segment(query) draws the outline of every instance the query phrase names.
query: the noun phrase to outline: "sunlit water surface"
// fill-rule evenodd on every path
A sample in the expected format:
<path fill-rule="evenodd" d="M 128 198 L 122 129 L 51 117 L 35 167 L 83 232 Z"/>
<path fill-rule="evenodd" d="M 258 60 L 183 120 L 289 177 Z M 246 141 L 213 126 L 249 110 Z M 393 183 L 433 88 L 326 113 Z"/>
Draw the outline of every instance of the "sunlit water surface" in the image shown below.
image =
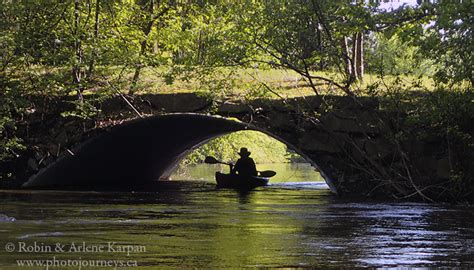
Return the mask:
<path fill-rule="evenodd" d="M 454 266 L 467 267 L 474 266 L 474 208 L 469 206 L 455 206 L 440 204 L 385 202 L 354 202 L 335 197 L 324 184 L 298 181 L 278 183 L 246 193 L 223 189 L 216 189 L 212 182 L 196 181 L 171 181 L 160 186 L 160 191 L 133 193 L 63 192 L 55 191 L 1 191 L 0 196 L 3 202 L 0 214 L 0 269 L 25 269 L 16 265 L 18 259 L 50 259 L 54 256 L 64 259 L 99 260 L 135 260 L 139 266 L 129 269 L 190 268 L 271 267 L 289 267 L 346 268 L 367 266 L 374 267 L 419 267 Z M 104 245 L 109 242 L 127 245 L 145 246 L 146 251 L 127 254 L 106 251 L 102 252 L 73 253 L 55 252 L 17 252 L 20 242 L 30 246 L 36 243 L 48 246 L 84 243 L 92 246 Z M 7 243 L 13 243 L 16 249 L 12 252 L 7 252 Z M 26 269 L 42 269 L 37 266 Z"/>

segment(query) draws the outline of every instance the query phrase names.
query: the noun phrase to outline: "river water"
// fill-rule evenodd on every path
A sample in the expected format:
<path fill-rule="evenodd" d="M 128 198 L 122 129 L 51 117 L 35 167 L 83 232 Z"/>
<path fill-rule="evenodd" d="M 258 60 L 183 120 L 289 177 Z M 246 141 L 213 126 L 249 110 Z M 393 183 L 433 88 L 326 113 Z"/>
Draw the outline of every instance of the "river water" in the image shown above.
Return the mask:
<path fill-rule="evenodd" d="M 404 202 L 360 202 L 347 200 L 333 196 L 324 183 L 303 181 L 297 177 L 296 181 L 277 181 L 271 185 L 245 193 L 224 189 L 220 190 L 210 181 L 170 181 L 160 184 L 156 190 L 148 192 L 123 192 L 119 193 L 40 191 L 1 191 L 2 206 L 0 213 L 0 269 L 47 269 L 39 266 L 25 267 L 18 264 L 49 263 L 56 266 L 48 269 L 114 269 L 102 267 L 105 263 L 127 265 L 134 269 L 240 268 L 245 267 L 309 267 L 322 268 L 385 267 L 474 267 L 474 207 Z"/>

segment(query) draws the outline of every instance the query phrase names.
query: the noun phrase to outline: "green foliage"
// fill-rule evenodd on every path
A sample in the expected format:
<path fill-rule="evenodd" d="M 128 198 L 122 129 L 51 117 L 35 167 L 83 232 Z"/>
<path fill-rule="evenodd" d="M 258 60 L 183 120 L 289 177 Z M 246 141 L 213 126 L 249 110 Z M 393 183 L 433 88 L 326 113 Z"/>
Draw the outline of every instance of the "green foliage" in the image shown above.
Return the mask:
<path fill-rule="evenodd" d="M 472 124 L 470 120 L 474 119 L 474 93 L 472 90 L 464 88 L 453 88 L 449 89 L 443 88 L 439 88 L 425 97 L 416 104 L 417 109 L 414 112 L 418 122 L 430 123 L 434 127 L 444 128 L 448 129 L 452 125 L 461 125 L 463 129 L 470 129 Z"/>
<path fill-rule="evenodd" d="M 344 82 L 344 62 L 348 60 L 340 44 L 343 38 L 353 41 L 353 34 L 362 33 L 366 37 L 367 59 L 366 67 L 372 72 L 394 74 L 430 75 L 435 67 L 441 81 L 452 80 L 457 82 L 472 78 L 472 24 L 469 1 L 456 5 L 445 2 L 427 3 L 414 7 L 406 7 L 393 11 L 380 11 L 378 1 L 304 1 L 300 0 L 242 1 L 199 1 L 195 2 L 155 1 L 152 9 L 151 1 L 116 1 L 104 0 L 82 1 L 76 6 L 73 1 L 59 2 L 41 1 L 4 1 L 0 7 L 2 33 L 0 40 L 3 61 L 12 70 L 25 72 L 21 76 L 29 78 L 34 87 L 28 88 L 34 92 L 79 93 L 98 90 L 109 84 L 103 81 L 115 81 L 121 91 L 135 86 L 138 91 L 147 87 L 147 81 L 140 81 L 140 69 L 144 67 L 156 69 L 155 76 L 169 84 L 182 80 L 198 82 L 200 91 L 205 91 L 217 97 L 224 97 L 234 88 L 237 74 L 231 68 L 224 71 L 223 67 L 283 67 L 293 69 L 308 77 L 316 71 L 336 71 L 338 76 L 326 77 L 327 81 Z M 266 96 L 258 89 L 250 89 L 249 96 Z M 71 78 L 74 69 L 80 79 Z M 425 26 L 431 19 L 436 23 L 429 27 Z M 436 61 L 436 66 L 429 59 Z"/>
<path fill-rule="evenodd" d="M 426 58 L 434 61 L 436 65 L 434 65 L 436 73 L 434 77 L 438 82 L 455 84 L 462 83 L 466 81 L 473 85 L 474 81 L 473 70 L 474 65 L 473 16 L 474 3 L 471 1 L 433 1 L 424 1 L 415 8 L 405 9 L 411 12 L 414 19 L 406 23 L 391 28 L 390 31 L 397 32 L 404 42 L 408 42 L 412 45 L 417 46 L 421 55 Z"/>
<path fill-rule="evenodd" d="M 412 74 L 415 76 L 433 76 L 436 67 L 433 61 L 425 58 L 422 55 L 419 47 L 411 45 L 410 42 L 404 42 L 397 34 L 387 37 L 387 35 L 379 33 L 374 33 L 369 41 L 368 48 L 366 52 L 367 67 L 368 71 L 374 73 L 382 75 L 393 75 Z"/>
<path fill-rule="evenodd" d="M 474 86 L 474 41 L 473 37 L 474 19 L 474 3 L 470 1 L 453 2 L 449 1 L 439 1 L 433 5 L 437 13 L 434 23 L 428 30 L 426 36 L 423 40 L 423 47 L 425 54 L 433 58 L 441 65 L 437 71 L 436 78 L 442 82 L 451 82 L 455 83 L 467 80 Z"/>
<path fill-rule="evenodd" d="M 442 146 L 444 156 L 450 160 L 451 164 L 452 174 L 449 185 L 449 191 L 453 197 L 464 196 L 474 189 L 473 175 L 468 168 L 472 168 L 472 161 L 474 158 L 474 142 L 472 122 L 474 121 L 474 91 L 465 89 L 454 88 L 450 89 L 440 89 L 434 92 L 430 97 L 420 104 L 416 117 L 419 123 L 431 127 L 424 131 L 419 131 L 417 136 L 434 136 L 431 134 L 436 134 L 445 139 L 445 145 Z"/>
<path fill-rule="evenodd" d="M 24 150 L 25 148 L 21 139 L 16 136 L 15 135 L 16 128 L 15 124 L 8 115 L 5 116 L 4 112 L 2 109 L 2 114 L 4 114 L 0 119 L 0 160 L 7 160 L 19 156 L 20 151 Z"/>
<path fill-rule="evenodd" d="M 396 128 L 393 140 L 400 142 L 409 142 L 418 141 L 420 147 L 424 147 L 425 154 L 430 152 L 431 158 L 448 161 L 450 173 L 449 180 L 442 183 L 435 183 L 432 179 L 428 179 L 424 185 L 443 189 L 444 196 L 450 196 L 455 200 L 461 200 L 464 196 L 468 196 L 474 189 L 472 162 L 474 158 L 474 139 L 473 134 L 474 130 L 472 124 L 474 120 L 474 92 L 469 88 L 454 87 L 450 88 L 441 87 L 431 91 L 426 91 L 417 94 L 411 93 L 402 87 L 391 86 L 392 91 L 385 93 L 385 101 L 389 107 L 385 109 L 402 112 L 407 116 L 393 119 L 393 124 Z M 414 160 L 418 158 L 416 150 L 405 153 L 409 158 Z M 412 170 L 416 173 L 417 167 Z M 433 196 L 439 196 L 436 192 Z M 433 192 L 427 188 L 428 192 Z"/>
<path fill-rule="evenodd" d="M 263 56 L 259 57 L 264 61 L 287 67 L 292 67 L 301 70 L 308 68 L 315 70 L 320 70 L 329 67 L 337 67 L 341 54 L 336 43 L 338 43 L 332 31 L 326 31 L 323 25 L 331 28 L 341 26 L 337 21 L 343 21 L 343 15 L 335 13 L 339 2 L 325 1 L 310 2 L 297 0 L 287 1 L 272 0 L 264 3 L 254 4 L 252 9 L 241 15 L 242 23 L 247 25 L 250 30 L 249 32 L 257 47 Z"/>
<path fill-rule="evenodd" d="M 380 1 L 278 0 L 259 1 L 251 0 L 234 1 L 224 0 L 183 1 L 111 0 L 67 1 L 18 1 L 0 0 L 0 161 L 17 156 L 24 147 L 19 127 L 25 115 L 35 111 L 35 105 L 26 101 L 31 97 L 78 95 L 78 100 L 73 102 L 74 110 L 62 112 L 62 116 L 84 119 L 93 118 L 102 113 L 94 106 L 107 97 L 126 92 L 139 94 L 143 91 L 162 92 L 172 85 L 183 90 L 193 90 L 213 100 L 268 98 L 269 89 L 290 92 L 304 84 L 305 95 L 326 89 L 339 88 L 349 95 L 363 93 L 376 96 L 386 94 L 380 89 L 388 79 L 384 76 L 365 91 L 356 92 L 358 86 L 350 75 L 349 68 L 354 72 L 356 59 L 357 42 L 365 42 L 365 67 L 372 73 L 395 76 L 392 85 L 402 85 L 405 78 L 416 78 L 417 83 L 403 88 L 391 97 L 398 112 L 407 112 L 410 125 L 417 127 L 420 132 L 401 134 L 407 136 L 443 136 L 462 148 L 456 152 L 466 156 L 463 160 L 472 160 L 472 94 L 474 58 L 472 1 L 453 2 L 447 1 L 423 1 L 415 6 L 404 6 L 394 11 L 380 10 Z M 285 146 L 263 136 L 250 133 L 237 133 L 215 139 L 191 154 L 182 164 L 200 163 L 207 154 L 227 161 L 236 160 L 239 147 L 248 146 L 256 161 L 281 162 L 292 158 Z M 424 95 L 412 95 L 409 90 L 422 88 L 426 76 L 433 76 L 447 87 Z M 258 79 L 262 69 L 270 69 L 277 82 L 273 84 Z M 294 70 L 290 79 L 284 79 L 282 74 L 289 70 Z M 456 183 L 464 182 L 468 176 L 459 174 Z"/>
<path fill-rule="evenodd" d="M 23 112 L 25 105 L 26 104 L 22 104 L 23 98 L 12 95 L 12 94 L 8 89 L 4 89 L 5 91 L 4 93 L 0 93 L 0 161 L 7 160 L 18 157 L 21 151 L 26 149 L 23 144 L 22 139 L 18 137 L 17 130 L 17 124 L 14 118 L 14 116 Z"/>
<path fill-rule="evenodd" d="M 241 147 L 247 147 L 252 153 L 252 158 L 258 163 L 278 163 L 289 162 L 290 159 L 295 158 L 295 154 L 289 151 L 286 145 L 267 135 L 256 131 L 240 131 L 212 139 L 192 152 L 181 162 L 180 166 L 183 167 L 194 164 L 202 163 L 206 156 L 213 156 L 222 161 L 227 162 L 234 162 L 239 158 L 238 153 Z"/>
<path fill-rule="evenodd" d="M 75 110 L 62 112 L 61 115 L 63 117 L 76 117 L 82 119 L 90 119 L 97 115 L 100 111 L 100 110 L 95 107 L 90 101 L 73 101 L 75 102 L 70 102 L 75 106 Z"/>

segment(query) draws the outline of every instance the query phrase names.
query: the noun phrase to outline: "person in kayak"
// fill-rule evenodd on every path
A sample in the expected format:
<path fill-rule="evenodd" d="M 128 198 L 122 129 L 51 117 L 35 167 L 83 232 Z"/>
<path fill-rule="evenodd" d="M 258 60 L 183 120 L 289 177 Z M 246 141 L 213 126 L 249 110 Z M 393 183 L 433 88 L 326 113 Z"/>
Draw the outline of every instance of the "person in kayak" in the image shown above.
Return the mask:
<path fill-rule="evenodd" d="M 238 153 L 241 157 L 242 158 L 238 159 L 235 165 L 231 166 L 231 174 L 247 175 L 252 176 L 257 176 L 257 171 L 256 166 L 254 161 L 250 156 L 251 152 L 249 152 L 247 148 L 243 147 L 244 148 L 241 148 L 239 153 Z"/>

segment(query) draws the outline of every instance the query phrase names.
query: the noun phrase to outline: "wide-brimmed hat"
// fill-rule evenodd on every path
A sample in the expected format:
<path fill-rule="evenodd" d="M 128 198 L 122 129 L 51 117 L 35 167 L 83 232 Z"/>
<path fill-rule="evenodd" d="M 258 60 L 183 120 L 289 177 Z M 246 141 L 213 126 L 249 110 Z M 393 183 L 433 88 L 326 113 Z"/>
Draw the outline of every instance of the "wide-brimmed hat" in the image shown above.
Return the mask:
<path fill-rule="evenodd" d="M 248 156 L 252 153 L 250 152 L 249 152 L 247 148 L 243 147 L 244 148 L 241 148 L 239 153 L 237 153 L 241 156 Z"/>

